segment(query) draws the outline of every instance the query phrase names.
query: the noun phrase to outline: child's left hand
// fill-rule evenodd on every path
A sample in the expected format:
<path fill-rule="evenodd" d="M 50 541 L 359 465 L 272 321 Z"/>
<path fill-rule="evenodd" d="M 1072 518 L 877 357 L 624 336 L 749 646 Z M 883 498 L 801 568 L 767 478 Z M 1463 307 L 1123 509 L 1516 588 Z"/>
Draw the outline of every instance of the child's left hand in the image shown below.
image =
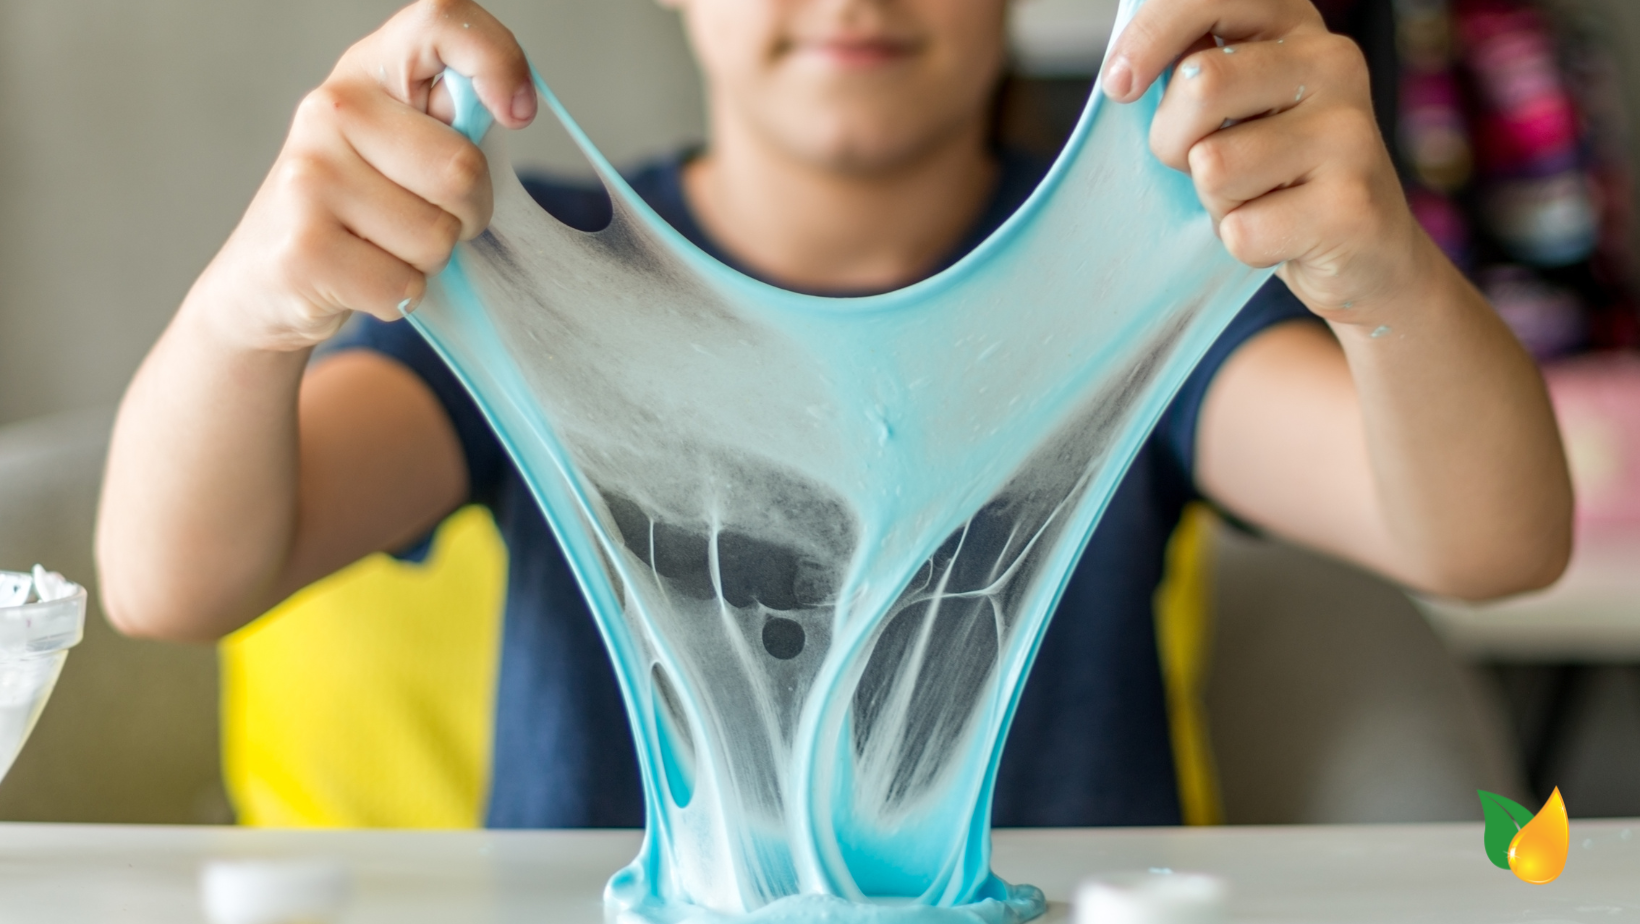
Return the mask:
<path fill-rule="evenodd" d="M 1330 325 L 1334 337 L 1305 324 L 1276 324 L 1240 345 L 1215 376 L 1201 411 L 1194 463 L 1196 483 L 1215 503 L 1269 532 L 1361 564 L 1419 590 L 1481 600 L 1547 586 L 1562 573 L 1571 549 L 1571 489 L 1552 411 L 1536 367 L 1494 310 L 1440 251 L 1412 216 L 1375 119 L 1364 56 L 1350 40 L 1329 33 L 1310 0 L 1146 0 L 1117 41 L 1104 68 L 1105 91 L 1116 101 L 1136 100 L 1169 66 L 1177 66 L 1151 128 L 1150 147 L 1163 162 L 1189 174 L 1229 253 L 1248 265 L 1274 266 L 1291 291 Z"/>
<path fill-rule="evenodd" d="M 1377 327 L 1389 317 L 1439 256 L 1412 217 L 1374 116 L 1364 56 L 1351 40 L 1330 33 L 1309 0 L 1147 0 L 1119 38 L 1104 66 L 1104 91 L 1116 101 L 1134 101 L 1176 60 L 1176 70 L 1151 129 L 1150 146 L 1161 161 L 1190 175 L 1229 252 L 1240 261 L 1258 267 L 1281 265 L 1280 276 L 1313 312 L 1336 324 Z"/>

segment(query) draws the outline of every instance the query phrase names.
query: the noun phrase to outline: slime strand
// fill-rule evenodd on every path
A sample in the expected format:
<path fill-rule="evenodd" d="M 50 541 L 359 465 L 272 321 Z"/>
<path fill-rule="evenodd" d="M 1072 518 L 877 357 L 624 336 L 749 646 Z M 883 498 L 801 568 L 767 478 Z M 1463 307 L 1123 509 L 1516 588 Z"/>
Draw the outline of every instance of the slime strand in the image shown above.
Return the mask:
<path fill-rule="evenodd" d="M 1014 924 L 1046 910 L 1040 890 L 1007 884 L 990 872 L 991 794 L 1004 739 L 1043 633 L 1082 550 L 1127 468 L 1196 362 L 1272 272 L 1239 265 L 1221 246 L 1189 180 L 1150 155 L 1147 136 L 1164 82 L 1131 105 L 1108 105 L 1097 88 L 1066 148 L 1033 195 L 994 235 L 946 271 L 903 290 L 862 298 L 821 298 L 782 290 L 746 277 L 698 250 L 653 212 L 598 152 L 537 75 L 536 87 L 608 188 L 614 215 L 605 230 L 583 234 L 547 216 L 522 187 L 469 82 L 447 74 L 458 129 L 484 144 L 496 198 L 491 228 L 458 248 L 410 319 L 472 393 L 551 523 L 602 634 L 626 705 L 644 788 L 647 831 L 638 858 L 611 879 L 605 897 L 614 918 L 653 922 L 732 920 Z M 1119 26 L 1139 1 L 1124 0 Z"/>

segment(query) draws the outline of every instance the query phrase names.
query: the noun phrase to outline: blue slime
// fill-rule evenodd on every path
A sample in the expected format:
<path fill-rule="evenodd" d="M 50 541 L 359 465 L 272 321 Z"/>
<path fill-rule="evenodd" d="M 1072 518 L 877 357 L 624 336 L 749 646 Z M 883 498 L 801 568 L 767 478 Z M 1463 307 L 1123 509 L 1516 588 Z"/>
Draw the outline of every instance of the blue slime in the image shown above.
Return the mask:
<path fill-rule="evenodd" d="M 538 90 L 609 188 L 614 220 L 599 233 L 576 232 L 544 213 L 525 192 L 469 83 L 450 74 L 460 129 L 486 146 L 496 203 L 492 227 L 458 251 L 411 319 L 474 394 L 543 507 L 597 619 L 622 689 L 643 773 L 648 827 L 639 856 L 606 887 L 612 917 L 644 921 L 1022 922 L 1044 911 L 1042 892 L 991 874 L 989 824 L 994 773 L 1017 698 L 1066 579 L 1126 468 L 1193 364 L 1269 275 L 1234 262 L 1219 242 L 1187 179 L 1149 154 L 1146 134 L 1163 92 L 1158 84 L 1137 104 L 1111 105 L 1096 90 L 1063 154 L 1028 202 L 987 241 L 947 271 L 900 291 L 838 300 L 785 292 L 736 273 L 692 246 L 645 205 L 587 139 L 537 75 Z"/>

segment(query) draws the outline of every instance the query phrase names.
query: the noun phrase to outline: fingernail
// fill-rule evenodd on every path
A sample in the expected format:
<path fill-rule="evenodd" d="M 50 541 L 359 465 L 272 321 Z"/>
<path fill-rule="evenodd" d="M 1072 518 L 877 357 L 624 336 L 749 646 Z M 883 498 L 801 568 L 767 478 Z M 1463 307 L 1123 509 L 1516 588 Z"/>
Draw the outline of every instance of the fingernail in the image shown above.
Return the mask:
<path fill-rule="evenodd" d="M 1119 100 L 1127 98 L 1132 91 L 1133 77 L 1132 68 L 1125 58 L 1118 58 L 1108 68 L 1105 75 L 1104 85 L 1107 96 Z"/>
<path fill-rule="evenodd" d="M 511 114 L 514 119 L 521 122 L 530 120 L 534 116 L 536 108 L 536 101 L 534 88 L 527 83 L 516 91 L 511 103 Z"/>
<path fill-rule="evenodd" d="M 411 314 L 417 306 L 418 300 L 414 298 L 404 298 L 396 307 L 401 316 L 407 316 Z"/>

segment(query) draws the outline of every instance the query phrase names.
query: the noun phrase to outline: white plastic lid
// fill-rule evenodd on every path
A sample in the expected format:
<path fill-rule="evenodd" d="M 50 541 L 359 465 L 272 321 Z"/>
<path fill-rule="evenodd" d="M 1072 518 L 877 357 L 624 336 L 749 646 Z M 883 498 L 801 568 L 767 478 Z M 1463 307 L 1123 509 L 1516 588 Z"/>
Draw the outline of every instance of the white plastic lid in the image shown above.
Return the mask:
<path fill-rule="evenodd" d="M 1225 905 L 1227 890 L 1224 881 L 1214 876 L 1157 870 L 1148 873 L 1103 877 L 1082 883 L 1076 893 L 1074 917 L 1075 924 L 1219 924 L 1226 920 Z"/>
<path fill-rule="evenodd" d="M 0 659 L 55 652 L 71 647 L 82 640 L 87 594 L 82 586 L 65 581 L 54 589 L 53 599 L 0 607 Z M 34 584 L 33 575 L 0 571 L 0 579 L 10 584 L 22 581 L 27 586 Z"/>
<path fill-rule="evenodd" d="M 201 872 L 201 897 L 207 920 L 214 924 L 320 924 L 338 919 L 349 897 L 350 885 L 347 871 L 340 863 L 319 859 L 288 859 L 284 860 L 219 860 L 206 863 Z"/>

